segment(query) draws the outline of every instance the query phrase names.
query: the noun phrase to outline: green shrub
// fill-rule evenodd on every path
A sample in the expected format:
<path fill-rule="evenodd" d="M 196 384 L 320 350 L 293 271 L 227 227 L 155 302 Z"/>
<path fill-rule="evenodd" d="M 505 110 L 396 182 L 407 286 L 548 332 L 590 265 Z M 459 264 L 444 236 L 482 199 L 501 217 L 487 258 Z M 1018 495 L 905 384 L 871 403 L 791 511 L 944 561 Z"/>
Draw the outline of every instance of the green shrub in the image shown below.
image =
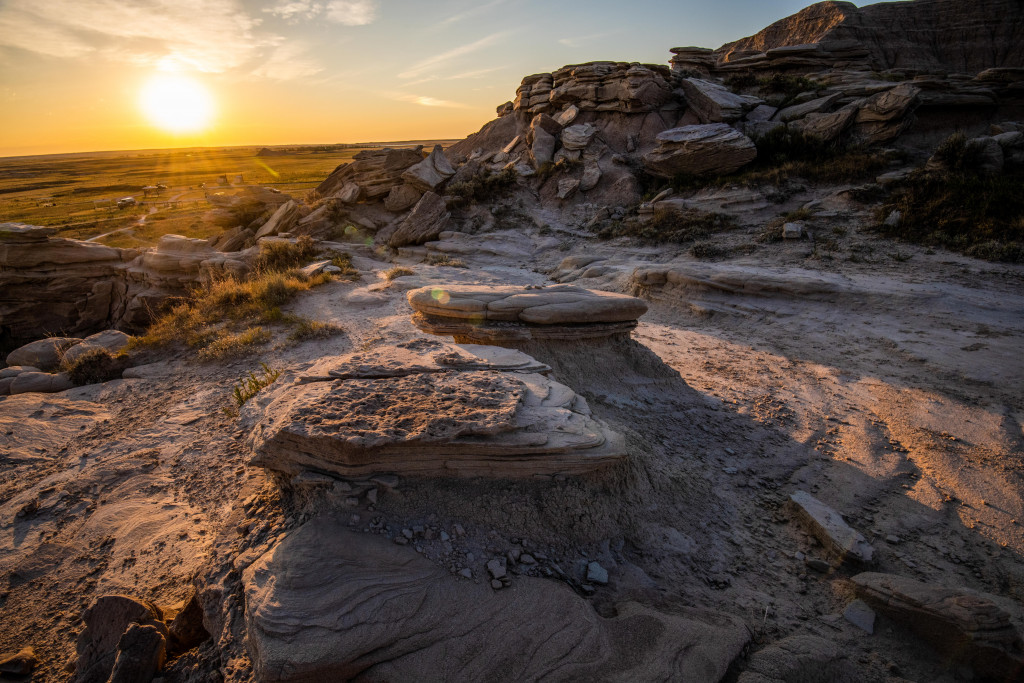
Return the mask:
<path fill-rule="evenodd" d="M 243 377 L 239 384 L 235 385 L 233 391 L 233 397 L 237 408 L 241 407 L 261 390 L 275 381 L 281 374 L 279 370 L 273 369 L 265 363 L 260 363 L 262 372 L 258 375 L 252 371 L 249 372 L 247 377 Z"/>

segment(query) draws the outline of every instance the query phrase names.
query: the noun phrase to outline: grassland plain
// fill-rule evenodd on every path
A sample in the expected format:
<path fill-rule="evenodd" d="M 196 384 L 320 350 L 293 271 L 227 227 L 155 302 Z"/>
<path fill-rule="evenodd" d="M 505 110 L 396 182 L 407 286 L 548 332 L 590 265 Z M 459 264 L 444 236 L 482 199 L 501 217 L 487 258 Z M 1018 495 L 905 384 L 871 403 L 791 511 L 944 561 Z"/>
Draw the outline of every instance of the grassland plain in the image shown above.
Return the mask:
<path fill-rule="evenodd" d="M 405 142 L 266 147 L 194 148 L 105 152 L 0 158 L 0 220 L 56 227 L 62 237 L 91 240 L 118 247 L 150 246 L 166 233 L 205 238 L 221 230 L 203 223 L 202 215 L 211 208 L 207 194 L 232 191 L 247 185 L 264 185 L 298 196 L 320 183 L 337 165 L 347 162 L 360 151 L 374 147 L 429 145 L 444 141 L 409 141 Z M 136 205 L 119 210 L 117 200 L 128 196 L 136 198 Z M 155 191 L 142 188 L 166 186 Z"/>

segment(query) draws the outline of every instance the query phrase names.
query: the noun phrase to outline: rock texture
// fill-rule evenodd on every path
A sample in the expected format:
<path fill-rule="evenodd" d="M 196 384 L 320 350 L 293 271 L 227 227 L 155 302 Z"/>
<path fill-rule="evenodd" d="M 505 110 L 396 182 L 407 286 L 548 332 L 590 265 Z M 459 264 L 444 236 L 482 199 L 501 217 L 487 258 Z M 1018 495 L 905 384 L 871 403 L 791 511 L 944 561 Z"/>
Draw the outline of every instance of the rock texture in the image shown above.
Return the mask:
<path fill-rule="evenodd" d="M 552 73 L 538 74 L 524 78 L 518 90 L 514 105 L 516 111 L 523 110 L 531 114 L 561 109 L 571 105 L 583 111 L 613 111 L 631 113 L 655 111 L 670 98 L 671 87 L 668 81 L 669 69 L 661 65 L 644 65 L 637 63 L 605 62 L 592 62 L 578 65 L 568 65 Z"/>
<path fill-rule="evenodd" d="M 742 117 L 749 111 L 764 103 L 759 98 L 735 94 L 721 84 L 694 78 L 687 78 L 682 80 L 680 84 L 685 95 L 686 101 L 703 123 L 735 122 Z"/>
<path fill-rule="evenodd" d="M 243 575 L 249 642 L 257 678 L 267 681 L 353 680 L 413 680 L 428 677 L 451 681 L 594 680 L 669 680 L 695 683 L 720 679 L 749 639 L 748 629 L 729 617 L 686 609 L 671 616 L 630 601 L 616 605 L 616 617 L 602 617 L 562 583 L 522 577 L 501 592 L 457 578 L 411 551 L 374 536 L 353 534 L 338 520 L 322 516 L 310 521 L 252 564 Z"/>
<path fill-rule="evenodd" d="M 738 131 L 723 123 L 685 126 L 665 131 L 657 136 L 658 147 L 643 157 L 644 166 L 648 172 L 658 176 L 670 178 L 680 174 L 703 175 L 726 174 L 738 170 L 756 158 L 757 150 L 753 141 Z"/>
<path fill-rule="evenodd" d="M 85 612 L 83 618 L 86 628 L 79 634 L 76 647 L 77 659 L 73 683 L 106 683 L 115 669 L 115 663 L 123 659 L 119 681 L 133 680 L 127 677 L 137 667 L 130 667 L 132 659 L 145 661 L 144 654 L 161 651 L 156 636 L 162 641 L 167 637 L 167 629 L 161 620 L 162 614 L 154 605 L 142 602 L 126 596 L 109 595 L 98 598 Z M 139 626 L 148 629 L 140 633 Z"/>
<path fill-rule="evenodd" d="M 1018 680 L 1024 668 L 1024 642 L 1009 615 L 983 594 L 926 583 L 897 575 L 877 573 L 861 573 L 852 578 L 858 593 L 870 606 L 895 621 L 911 629 L 930 642 L 942 656 L 953 662 L 970 664 L 982 676 L 996 680 Z"/>
<path fill-rule="evenodd" d="M 413 209 L 397 228 L 387 241 L 388 245 L 395 248 L 410 245 L 421 244 L 436 238 L 447 226 L 451 216 L 447 209 L 445 201 L 438 195 L 432 192 L 427 192 L 416 204 Z"/>
<path fill-rule="evenodd" d="M 421 148 L 409 149 L 384 148 L 379 150 L 365 150 L 356 154 L 351 163 L 340 165 L 316 188 L 322 197 L 330 197 L 343 190 L 347 183 L 354 183 L 361 188 L 366 198 L 375 199 L 387 195 L 394 186 L 401 184 L 401 178 L 406 169 L 424 160 Z"/>
<path fill-rule="evenodd" d="M 423 330 L 434 334 L 455 336 L 458 341 L 505 344 L 534 339 L 581 339 L 626 333 L 636 326 L 636 320 L 647 311 L 647 306 L 642 300 L 625 295 L 589 290 L 569 285 L 557 285 L 543 288 L 527 288 L 511 286 L 472 286 L 426 287 L 407 292 L 407 298 L 415 312 L 414 323 Z"/>
<path fill-rule="evenodd" d="M 405 183 L 422 192 L 428 192 L 436 189 L 452 176 L 455 172 L 445 155 L 440 145 L 436 145 L 429 156 L 406 170 L 401 176 Z"/>
<path fill-rule="evenodd" d="M 255 465 L 293 475 L 306 470 L 347 476 L 389 472 L 403 475 L 529 477 L 539 474 L 578 473 L 601 468 L 625 456 L 623 439 L 592 417 L 586 401 L 572 390 L 537 373 L 543 366 L 524 354 L 495 347 L 455 346 L 429 340 L 416 340 L 383 351 L 323 360 L 296 381 L 265 391 L 245 409 L 245 420 L 253 428 L 249 438 Z"/>

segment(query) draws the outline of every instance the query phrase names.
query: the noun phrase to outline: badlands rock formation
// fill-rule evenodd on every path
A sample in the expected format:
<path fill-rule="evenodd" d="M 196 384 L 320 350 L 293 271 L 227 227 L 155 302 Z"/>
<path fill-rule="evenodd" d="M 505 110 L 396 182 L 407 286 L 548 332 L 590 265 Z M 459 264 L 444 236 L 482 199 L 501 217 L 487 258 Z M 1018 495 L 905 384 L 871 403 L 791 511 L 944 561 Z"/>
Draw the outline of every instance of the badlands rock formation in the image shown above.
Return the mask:
<path fill-rule="evenodd" d="M 454 336 L 459 341 L 508 345 L 533 339 L 584 339 L 628 333 L 648 308 L 642 300 L 624 295 L 561 285 L 541 288 L 502 286 L 449 286 L 420 288 L 407 293 L 410 306 L 415 310 L 414 323 L 421 329 L 434 334 Z"/>
<path fill-rule="evenodd" d="M 601 468 L 624 457 L 623 439 L 593 417 L 585 400 L 567 387 L 536 372 L 546 368 L 524 354 L 495 347 L 479 346 L 453 346 L 430 340 L 417 340 L 376 351 L 323 360 L 294 383 L 283 382 L 246 407 L 246 422 L 253 427 L 249 440 L 254 453 L 252 463 L 290 476 L 309 471 L 345 476 L 363 476 L 385 473 L 420 476 L 480 476 L 510 478 L 579 473 Z"/>

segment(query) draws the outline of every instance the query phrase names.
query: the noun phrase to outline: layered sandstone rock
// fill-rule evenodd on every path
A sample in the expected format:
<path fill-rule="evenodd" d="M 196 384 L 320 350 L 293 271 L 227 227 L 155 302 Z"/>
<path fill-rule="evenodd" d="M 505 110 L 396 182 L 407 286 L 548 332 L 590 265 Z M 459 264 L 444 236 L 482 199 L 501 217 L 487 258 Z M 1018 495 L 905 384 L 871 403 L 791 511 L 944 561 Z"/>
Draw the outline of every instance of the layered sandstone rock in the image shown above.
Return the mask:
<path fill-rule="evenodd" d="M 703 123 L 733 122 L 739 120 L 744 114 L 764 103 L 759 98 L 735 94 L 721 84 L 695 78 L 685 78 L 680 83 L 688 105 Z"/>
<path fill-rule="evenodd" d="M 291 475 L 304 471 L 325 472 L 346 477 L 389 472 L 412 476 L 511 477 L 581 473 L 605 467 L 626 455 L 622 438 L 592 416 L 585 400 L 567 387 L 537 373 L 547 367 L 520 353 L 495 347 L 455 346 L 429 340 L 417 340 L 379 351 L 321 360 L 291 383 L 284 382 L 264 392 L 245 409 L 243 418 L 253 428 L 248 441 L 253 451 L 252 464 Z"/>
<path fill-rule="evenodd" d="M 734 172 L 754 160 L 758 154 L 754 142 L 742 133 L 723 123 L 685 126 L 661 132 L 656 138 L 659 146 L 643 157 L 644 166 L 648 172 L 661 177 L 670 178 L 680 174 L 703 175 L 718 175 Z"/>
<path fill-rule="evenodd" d="M 429 156 L 406 170 L 401 176 L 405 183 L 422 192 L 428 192 L 436 189 L 454 174 L 455 172 L 445 155 L 440 145 L 436 145 Z"/>
<path fill-rule="evenodd" d="M 348 183 L 353 183 L 361 188 L 366 198 L 375 199 L 387 195 L 395 185 L 400 185 L 403 172 L 410 167 L 423 161 L 422 148 L 410 149 L 399 149 L 385 148 L 378 150 L 364 150 L 355 155 L 352 162 L 338 167 L 316 188 L 322 197 L 331 197 L 343 190 Z"/>
<path fill-rule="evenodd" d="M 452 215 L 447 211 L 446 203 L 439 195 L 428 191 L 418 201 L 413 209 L 387 240 L 387 244 L 395 249 L 402 246 L 421 244 L 436 238 L 446 227 Z"/>
<path fill-rule="evenodd" d="M 415 680 L 425 676 L 454 681 L 605 680 L 611 671 L 620 680 L 668 680 L 692 683 L 721 679 L 751 636 L 739 621 L 722 614 L 683 609 L 667 615 L 631 601 L 616 604 L 613 617 L 603 617 L 563 583 L 520 576 L 511 587 L 495 592 L 490 587 L 457 578 L 412 551 L 378 537 L 349 531 L 342 520 L 322 515 L 303 525 L 249 566 L 243 574 L 247 631 L 256 677 L 263 681 L 354 680 Z"/>
<path fill-rule="evenodd" d="M 545 287 L 489 286 L 456 285 L 420 288 L 407 293 L 408 300 L 415 313 L 412 321 L 421 329 L 434 334 L 454 336 L 457 341 L 507 344 L 535 339 L 584 339 L 627 333 L 636 326 L 637 319 L 646 312 L 647 306 L 641 299 L 619 294 L 589 290 L 569 285 Z"/>
<path fill-rule="evenodd" d="M 868 572 L 853 577 L 857 592 L 870 606 L 917 633 L 934 645 L 945 659 L 970 664 L 980 675 L 993 680 L 1015 680 L 1024 669 L 1024 642 L 1009 615 L 984 594 L 925 583 L 902 576 Z"/>
<path fill-rule="evenodd" d="M 670 70 L 662 65 L 644 65 L 637 63 L 605 62 L 592 62 L 578 65 L 567 65 L 552 73 L 537 74 L 524 78 L 517 92 L 514 110 L 534 114 L 574 106 L 583 111 L 596 111 L 634 113 L 654 111 L 663 106 L 671 98 Z"/>

